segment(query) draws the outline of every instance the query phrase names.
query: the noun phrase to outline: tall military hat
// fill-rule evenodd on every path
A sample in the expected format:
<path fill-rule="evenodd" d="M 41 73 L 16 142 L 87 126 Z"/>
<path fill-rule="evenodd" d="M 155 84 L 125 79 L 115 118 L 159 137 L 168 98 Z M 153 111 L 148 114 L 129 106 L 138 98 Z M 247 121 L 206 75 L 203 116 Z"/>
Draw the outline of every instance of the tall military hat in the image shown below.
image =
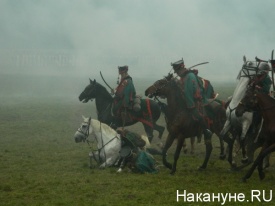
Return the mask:
<path fill-rule="evenodd" d="M 128 70 L 128 66 L 126 65 L 124 66 L 118 66 L 119 73 L 127 72 Z"/>
<path fill-rule="evenodd" d="M 171 67 L 172 66 L 174 70 L 177 70 L 183 66 L 184 68 L 184 64 L 183 57 L 182 59 L 173 63 L 171 63 Z"/>

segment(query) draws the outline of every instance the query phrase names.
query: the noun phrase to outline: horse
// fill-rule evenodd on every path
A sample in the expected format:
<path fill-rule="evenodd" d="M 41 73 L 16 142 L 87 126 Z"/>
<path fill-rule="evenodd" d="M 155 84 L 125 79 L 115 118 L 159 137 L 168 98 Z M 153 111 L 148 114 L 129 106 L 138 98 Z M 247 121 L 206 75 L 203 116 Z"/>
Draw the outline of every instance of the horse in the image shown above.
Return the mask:
<path fill-rule="evenodd" d="M 113 98 L 110 93 L 106 89 L 106 88 L 97 82 L 90 79 L 90 85 L 86 86 L 83 92 L 79 96 L 79 101 L 82 101 L 84 104 L 90 100 L 95 99 L 96 108 L 99 121 L 109 125 L 114 128 L 119 127 L 129 126 L 134 124 L 138 122 L 141 122 L 148 137 L 150 142 L 152 141 L 153 137 L 153 132 L 154 130 L 158 131 L 158 138 L 161 139 L 165 128 L 161 126 L 156 123 L 159 118 L 160 118 L 161 112 L 159 105 L 155 101 L 148 99 L 141 99 L 141 111 L 137 112 L 133 115 L 131 115 L 131 121 L 125 122 L 118 118 L 112 115 L 112 108 Z"/>
<path fill-rule="evenodd" d="M 99 168 L 104 168 L 112 166 L 118 161 L 119 157 L 119 152 L 121 149 L 121 139 L 120 135 L 118 135 L 116 131 L 107 125 L 94 119 L 83 117 L 84 122 L 80 126 L 76 132 L 74 138 L 76 143 L 83 142 L 87 142 L 88 144 L 91 142 L 96 142 L 96 149 L 90 148 L 93 150 L 89 153 L 91 166 L 92 166 L 92 160 L 94 160 L 100 165 Z M 87 140 L 89 136 L 92 140 Z"/>
<path fill-rule="evenodd" d="M 113 166 L 119 166 L 117 172 L 121 172 L 125 162 L 123 158 L 123 164 L 120 160 L 126 155 L 130 154 L 132 151 L 127 145 L 123 146 L 122 142 L 122 138 L 120 134 L 112 128 L 105 124 L 97 120 L 91 118 L 87 118 L 83 116 L 83 122 L 80 126 L 75 133 L 74 138 L 76 143 L 83 142 L 87 142 L 92 150 L 89 154 L 90 160 L 90 167 L 92 167 L 92 159 L 98 164 L 100 169 Z M 140 135 L 141 140 L 145 143 L 143 151 L 139 151 L 138 155 L 142 155 L 148 157 L 149 155 L 144 150 L 149 149 L 150 145 L 148 137 L 144 135 Z M 146 170 L 150 173 L 152 168 L 146 168 L 145 161 L 143 161 L 143 169 Z M 96 144 L 96 148 L 92 148 L 92 143 Z M 134 141 L 140 141 L 138 139 Z"/>
<path fill-rule="evenodd" d="M 246 138 L 249 129 L 252 123 L 253 117 L 253 112 L 245 112 L 241 117 L 237 117 L 235 113 L 235 109 L 236 109 L 239 103 L 244 96 L 246 89 L 250 82 L 256 78 L 258 73 L 266 68 L 267 63 L 259 61 L 247 61 L 245 56 L 243 57 L 244 63 L 237 77 L 238 81 L 231 100 L 226 110 L 226 121 L 220 134 L 223 138 L 228 144 L 229 150 L 228 162 L 230 163 L 232 169 L 236 170 L 241 169 L 246 166 L 253 162 L 254 154 L 255 150 L 261 145 L 254 144 L 253 136 Z M 234 142 L 236 139 L 240 141 L 240 145 L 242 150 L 242 161 L 244 165 L 237 167 L 236 163 L 233 159 L 232 154 Z M 233 138 L 229 138 L 229 133 L 233 134 Z M 247 144 L 247 151 L 245 148 L 245 144 Z"/>
<path fill-rule="evenodd" d="M 145 95 L 151 98 L 155 96 L 162 97 L 166 98 L 168 106 L 167 109 L 166 121 L 167 127 L 169 133 L 164 146 L 163 150 L 162 159 L 165 166 L 171 170 L 170 174 L 175 174 L 176 170 L 177 162 L 184 140 L 188 138 L 200 135 L 200 128 L 197 122 L 190 118 L 190 113 L 186 106 L 182 107 L 185 103 L 184 98 L 178 85 L 173 77 L 173 74 L 170 74 L 162 79 L 158 80 L 152 85 L 147 88 L 145 92 Z M 225 110 L 221 107 L 216 107 L 217 110 L 216 113 L 220 117 L 213 120 L 214 122 L 211 130 L 217 134 L 219 134 L 221 130 L 222 124 L 221 123 L 225 121 Z M 212 151 L 212 144 L 211 139 L 205 139 L 206 153 L 205 158 L 203 164 L 198 168 L 205 169 L 206 167 Z M 176 150 L 174 154 L 174 160 L 173 164 L 169 163 L 166 158 L 166 153 L 176 138 L 177 138 L 177 145 Z M 221 145 L 221 153 L 224 153 L 223 143 Z"/>
<path fill-rule="evenodd" d="M 158 103 L 160 106 L 161 110 L 164 115 L 164 116 L 166 120 L 167 112 L 168 112 L 167 109 L 167 105 L 168 104 L 164 103 L 157 98 L 155 96 L 155 98 L 158 102 Z M 194 137 L 190 137 L 190 142 L 191 148 L 190 153 L 193 154 L 195 153 L 195 135 Z M 184 154 L 187 154 L 188 150 L 187 144 L 185 139 L 184 141 L 183 144 L 183 150 Z"/>
<path fill-rule="evenodd" d="M 256 167 L 258 167 L 258 173 L 261 180 L 265 178 L 265 174 L 263 170 L 263 162 L 264 158 L 268 156 L 270 153 L 275 151 L 275 137 L 274 139 L 275 133 L 275 99 L 274 99 L 268 95 L 261 93 L 254 88 L 255 85 L 249 88 L 246 92 L 245 95 L 239 103 L 236 109 L 236 116 L 242 116 L 245 112 L 250 111 L 259 111 L 264 119 L 263 124 L 263 131 L 264 135 L 262 137 L 263 143 L 262 148 L 252 166 L 242 179 L 244 182 L 250 178 Z"/>

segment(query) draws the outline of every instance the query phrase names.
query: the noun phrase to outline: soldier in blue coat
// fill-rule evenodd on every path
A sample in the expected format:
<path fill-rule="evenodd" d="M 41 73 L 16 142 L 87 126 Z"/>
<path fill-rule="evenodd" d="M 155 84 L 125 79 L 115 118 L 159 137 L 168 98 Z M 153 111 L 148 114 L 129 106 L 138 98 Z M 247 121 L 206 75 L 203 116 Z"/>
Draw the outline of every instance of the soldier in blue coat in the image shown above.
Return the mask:
<path fill-rule="evenodd" d="M 114 101 L 113 108 L 113 114 L 118 117 L 121 118 L 125 118 L 125 114 L 128 110 L 132 110 L 133 104 L 134 99 L 136 95 L 136 91 L 133 82 L 132 78 L 128 73 L 128 66 L 119 66 L 118 68 L 119 74 L 121 77 L 120 81 L 115 91 Z"/>

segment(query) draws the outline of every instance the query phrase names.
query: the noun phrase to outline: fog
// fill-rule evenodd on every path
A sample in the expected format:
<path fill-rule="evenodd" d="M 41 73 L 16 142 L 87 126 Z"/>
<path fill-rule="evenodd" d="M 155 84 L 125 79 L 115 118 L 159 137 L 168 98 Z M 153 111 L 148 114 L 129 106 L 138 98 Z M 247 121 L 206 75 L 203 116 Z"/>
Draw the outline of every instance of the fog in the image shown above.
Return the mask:
<path fill-rule="evenodd" d="M 271 51 L 275 48 L 274 39 L 275 29 L 273 25 L 275 15 L 274 10 L 275 2 L 271 0 L 260 1 L 256 0 L 191 0 L 149 0 L 118 0 L 114 1 L 108 0 L 61 0 L 57 1 L 51 0 L 44 1 L 30 0 L 0 0 L 0 74 L 5 81 L 1 81 L 1 91 L 6 91 L 12 87 L 12 82 L 21 83 L 21 91 L 26 87 L 26 92 L 38 87 L 48 88 L 49 92 L 76 93 L 88 84 L 88 78 L 95 78 L 100 82 L 100 70 L 112 86 L 116 84 L 118 66 L 128 65 L 130 75 L 137 79 L 152 79 L 152 83 L 167 74 L 171 69 L 170 63 L 183 58 L 187 67 L 203 62 L 210 63 L 197 67 L 199 75 L 215 82 L 234 82 L 238 72 L 241 68 L 243 55 L 246 55 L 247 59 L 254 60 L 255 56 L 267 60 L 271 58 Z M 15 88 L 10 92 L 17 92 Z"/>

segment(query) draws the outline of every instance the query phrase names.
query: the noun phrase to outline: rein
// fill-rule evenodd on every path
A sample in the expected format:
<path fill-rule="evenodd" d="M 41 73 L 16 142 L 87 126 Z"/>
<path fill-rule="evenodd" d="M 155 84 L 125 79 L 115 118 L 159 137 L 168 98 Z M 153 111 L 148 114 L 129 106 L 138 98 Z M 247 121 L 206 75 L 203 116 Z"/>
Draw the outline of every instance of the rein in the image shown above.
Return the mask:
<path fill-rule="evenodd" d="M 105 159 L 106 160 L 105 146 L 112 142 L 115 139 L 119 137 L 117 136 L 114 137 L 104 144 L 102 136 L 102 132 L 101 123 L 100 121 L 101 140 L 102 146 L 101 148 L 93 149 L 92 145 L 89 143 L 92 142 L 93 144 L 93 141 L 89 141 L 88 138 L 90 134 L 89 131 L 91 121 L 91 117 L 90 116 L 88 123 L 87 122 L 88 128 L 85 132 L 80 129 L 78 129 L 78 133 L 79 132 L 85 136 L 85 140 L 83 141 L 86 141 L 90 148 L 93 155 L 94 160 L 98 163 L 102 162 L 103 161 L 101 157 L 100 158 L 100 153 L 103 149 L 104 153 Z M 95 157 L 95 153 L 98 152 L 98 156 L 99 162 Z M 95 139 L 97 143 L 99 142 L 95 134 Z"/>

